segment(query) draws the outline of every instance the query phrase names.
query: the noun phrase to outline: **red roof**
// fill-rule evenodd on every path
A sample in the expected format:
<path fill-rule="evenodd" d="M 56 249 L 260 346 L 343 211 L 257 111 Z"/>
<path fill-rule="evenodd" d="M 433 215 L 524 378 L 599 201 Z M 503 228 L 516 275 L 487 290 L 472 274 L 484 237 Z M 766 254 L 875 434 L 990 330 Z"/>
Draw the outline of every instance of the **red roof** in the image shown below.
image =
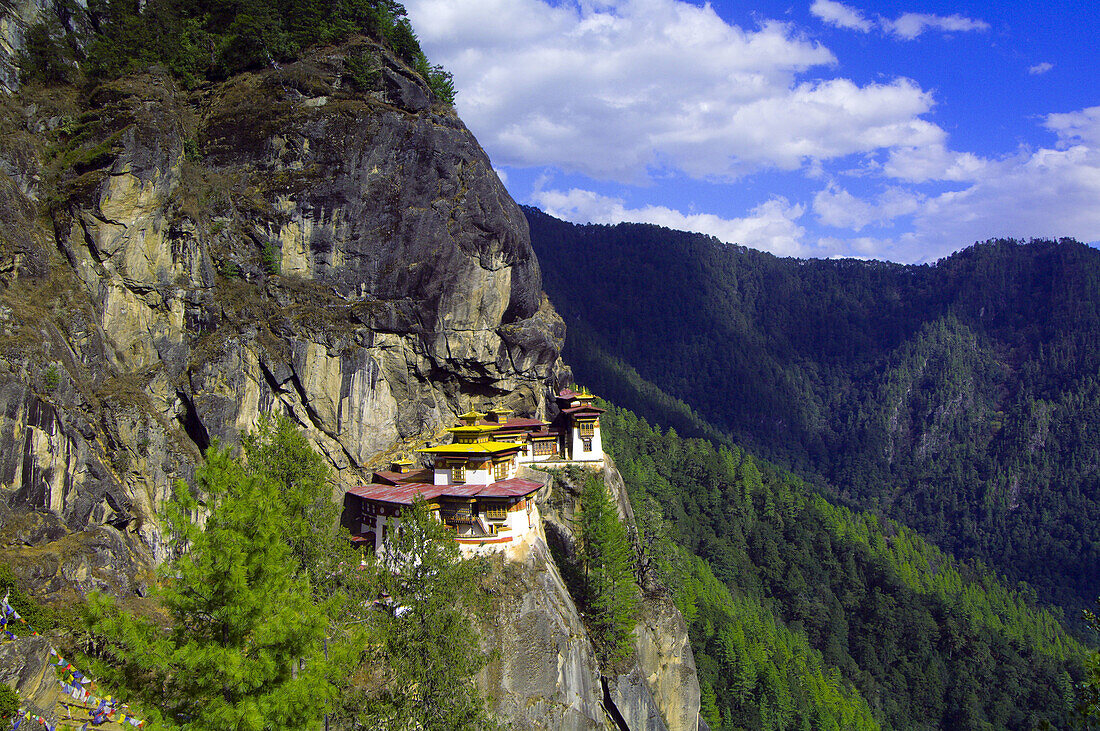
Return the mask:
<path fill-rule="evenodd" d="M 594 413 L 598 414 L 607 411 L 601 408 L 589 405 L 581 405 L 579 406 L 563 409 L 562 412 L 571 415 L 583 412 Z"/>
<path fill-rule="evenodd" d="M 434 474 L 434 470 L 427 468 L 418 468 L 405 473 L 387 470 L 373 472 L 374 482 L 379 483 L 394 485 L 413 482 L 418 483 L 431 482 Z"/>
<path fill-rule="evenodd" d="M 538 419 L 521 417 L 510 419 L 505 423 L 486 421 L 478 422 L 483 425 L 495 425 L 499 424 L 500 428 L 493 433 L 497 434 L 512 431 L 524 430 L 533 427 L 541 427 L 546 423 Z"/>
<path fill-rule="evenodd" d="M 478 486 L 484 488 L 476 495 L 480 497 L 519 497 L 529 495 L 542 487 L 541 483 L 515 478 L 501 480 L 485 486 Z"/>
<path fill-rule="evenodd" d="M 395 485 L 373 484 L 349 488 L 347 492 L 364 499 L 406 505 L 410 505 L 417 496 L 427 501 L 439 497 L 459 497 L 463 498 L 484 497 L 522 497 L 537 491 L 542 485 L 536 482 L 514 478 L 495 482 L 488 485 L 469 484 L 449 485 L 436 485 L 420 483 Z"/>

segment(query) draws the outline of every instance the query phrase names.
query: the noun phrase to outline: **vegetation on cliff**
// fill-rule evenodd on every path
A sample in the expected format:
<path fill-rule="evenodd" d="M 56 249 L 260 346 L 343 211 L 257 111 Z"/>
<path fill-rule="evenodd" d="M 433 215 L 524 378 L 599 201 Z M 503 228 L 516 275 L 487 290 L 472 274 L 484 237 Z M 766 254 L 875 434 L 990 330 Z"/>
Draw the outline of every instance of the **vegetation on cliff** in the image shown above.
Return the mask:
<path fill-rule="evenodd" d="M 892 520 L 831 505 L 795 476 L 739 449 L 656 429 L 626 410 L 610 408 L 602 420 L 606 444 L 626 481 L 640 526 L 650 526 L 643 537 L 649 564 L 670 590 L 689 623 L 708 720 L 717 728 L 859 727 L 1032 728 L 1045 722 L 1064 727 L 1076 703 L 1075 684 L 1083 680 L 1085 650 L 1062 629 L 1058 615 L 1039 606 L 1031 589 L 1011 589 L 980 564 L 961 564 Z"/>
<path fill-rule="evenodd" d="M 596 646 L 599 659 L 607 667 L 619 666 L 633 651 L 633 629 L 637 611 L 637 588 L 634 582 L 632 554 L 626 532 L 601 476 L 589 474 L 586 479 L 581 495 L 580 528 L 581 545 L 579 557 L 583 574 L 580 596 L 586 625 Z"/>
<path fill-rule="evenodd" d="M 475 586 L 480 564 L 462 560 L 454 543 L 421 503 L 391 536 L 391 550 L 379 559 L 359 556 L 337 530 L 326 468 L 297 431 L 284 419 L 262 421 L 259 430 L 245 440 L 245 463 L 214 447 L 196 474 L 196 486 L 210 514 L 200 523 L 195 520 L 202 510 L 195 495 L 182 484 L 166 512 L 177 553 L 165 567 L 157 603 L 167 615 L 167 632 L 156 610 L 150 619 L 121 610 L 105 597 L 93 596 L 88 608 L 96 673 L 168 727 L 181 724 L 193 729 L 316 727 L 323 714 L 352 727 L 464 728 L 489 722 L 471 677 L 485 661 L 464 607 L 469 588 Z"/>
<path fill-rule="evenodd" d="M 427 61 L 402 5 L 394 0 L 346 0 L 335 3 L 318 0 L 201 0 L 92 0 L 87 7 L 87 31 L 66 31 L 57 20 L 30 28 L 27 43 L 19 62 L 22 80 L 50 83 L 75 81 L 81 68 L 97 79 L 110 79 L 155 65 L 165 66 L 188 87 L 205 80 L 224 80 L 237 73 L 273 66 L 296 59 L 307 46 L 337 42 L 358 33 L 383 42 L 427 81 L 436 95 L 447 104 L 453 104 L 454 88 L 450 73 Z M 378 60 L 365 56 L 349 62 L 349 79 L 366 92 L 377 82 Z"/>
<path fill-rule="evenodd" d="M 315 726 L 336 696 L 323 653 L 328 608 L 314 597 L 302 567 L 292 556 L 285 528 L 295 517 L 286 511 L 276 481 L 249 473 L 224 451 L 210 449 L 205 464 L 196 472 L 196 482 L 211 511 L 202 527 L 193 521 L 201 506 L 183 485 L 166 513 L 179 555 L 171 562 L 158 598 L 170 617 L 170 632 L 163 633 L 156 622 L 113 610 L 113 606 L 95 598 L 90 604 L 93 633 L 116 642 L 109 651 L 110 663 L 119 669 L 112 679 L 135 695 L 147 712 L 171 725 L 181 720 L 198 729 L 285 729 Z"/>
<path fill-rule="evenodd" d="M 699 235 L 643 225 L 575 226 L 526 208 L 546 288 L 568 324 L 566 355 L 578 376 L 612 401 L 628 404 L 650 421 L 729 444 L 736 443 L 790 468 L 849 506 L 882 511 L 961 558 L 979 558 L 1012 581 L 1027 580 L 1046 601 L 1063 606 L 1072 624 L 1100 593 L 1100 366 L 1100 251 L 1072 241 L 993 241 L 971 247 L 931 266 L 907 266 L 878 262 L 783 259 Z"/>

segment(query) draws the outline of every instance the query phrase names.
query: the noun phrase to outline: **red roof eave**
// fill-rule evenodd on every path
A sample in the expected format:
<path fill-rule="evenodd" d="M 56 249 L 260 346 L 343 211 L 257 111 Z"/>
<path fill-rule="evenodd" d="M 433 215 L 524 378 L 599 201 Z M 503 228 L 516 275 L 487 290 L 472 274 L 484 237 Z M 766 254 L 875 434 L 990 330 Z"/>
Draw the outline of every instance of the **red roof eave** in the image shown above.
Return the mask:
<path fill-rule="evenodd" d="M 580 406 L 563 409 L 562 412 L 568 414 L 573 415 L 586 412 L 596 414 L 604 413 L 606 410 L 601 408 L 588 405 L 582 405 Z"/>
<path fill-rule="evenodd" d="M 472 484 L 446 485 L 412 484 L 395 486 L 378 484 L 372 484 L 348 488 L 346 492 L 361 498 L 379 502 L 403 505 L 411 505 L 417 495 L 427 501 L 438 498 L 507 497 L 523 497 L 533 493 L 542 487 L 541 483 L 513 478 L 486 485 Z"/>

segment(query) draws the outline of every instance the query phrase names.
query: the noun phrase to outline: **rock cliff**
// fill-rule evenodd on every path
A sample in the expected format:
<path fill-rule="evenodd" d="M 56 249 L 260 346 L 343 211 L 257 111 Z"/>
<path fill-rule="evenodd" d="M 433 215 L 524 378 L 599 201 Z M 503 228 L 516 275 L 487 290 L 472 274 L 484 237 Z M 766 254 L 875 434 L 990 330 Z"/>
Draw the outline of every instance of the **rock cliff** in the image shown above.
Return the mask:
<path fill-rule="evenodd" d="M 292 64 L 188 89 L 158 69 L 84 89 L 29 86 L 0 99 L 0 412 L 0 557 L 40 599 L 57 604 L 94 589 L 125 597 L 144 596 L 165 548 L 156 513 L 178 479 L 188 480 L 204 449 L 214 443 L 233 444 L 266 410 L 289 414 L 334 469 L 334 495 L 363 480 L 386 457 L 438 437 L 460 412 L 493 404 L 545 416 L 547 387 L 568 372 L 558 359 L 565 327 L 544 295 L 524 216 L 503 188 L 480 147 L 451 109 L 438 104 L 420 78 L 382 47 L 361 39 L 319 50 Z M 590 728 L 612 724 L 591 643 L 543 541 L 500 570 L 521 579 L 485 635 L 504 650 L 482 674 L 497 711 L 517 727 Z M 693 728 L 699 697 L 682 699 L 690 682 L 668 680 L 688 664 L 669 617 L 654 607 L 638 628 L 639 665 L 632 678 L 607 690 L 627 712 L 652 717 L 646 727 Z M 30 17 L 54 6 L 31 3 L 1 6 L 5 85 L 13 90 L 12 53 Z M 0 667 L 34 666 L 35 648 L 10 648 Z"/>
<path fill-rule="evenodd" d="M 671 600 L 655 586 L 645 586 L 641 597 L 639 617 L 634 629 L 634 654 L 629 667 L 622 673 L 602 676 L 605 707 L 609 709 L 609 722 L 631 729 L 684 729 L 695 731 L 699 724 L 700 695 L 697 672 L 685 621 Z M 544 496 L 540 506 L 547 541 L 563 557 L 574 556 L 578 541 L 573 529 L 578 515 L 583 476 L 564 472 L 557 475 L 550 493 Z M 602 471 L 604 481 L 623 521 L 631 529 L 634 525 L 634 519 L 625 485 L 611 457 L 607 455 Z"/>
<path fill-rule="evenodd" d="M 374 459 L 449 427 L 455 413 L 494 401 L 534 414 L 544 410 L 544 384 L 558 367 L 563 324 L 544 298 L 523 215 L 501 186 L 481 148 L 449 108 L 440 107 L 417 76 L 379 46 L 359 41 L 319 52 L 294 64 L 185 91 L 168 75 L 154 70 L 78 93 L 73 88 L 28 89 L 3 101 L 0 200 L 0 488 L 11 511 L 47 511 L 56 518 L 52 531 L 4 532 L 3 540 L 15 557 L 89 527 L 112 526 L 129 553 L 148 564 L 161 550 L 155 508 L 216 438 L 229 445 L 264 411 L 284 411 L 294 417 L 339 476 L 334 491 L 365 478 Z M 365 57 L 379 65 L 371 90 L 364 91 L 344 78 L 347 59 Z M 109 589 L 129 593 L 136 577 L 116 575 Z M 93 576 L 91 555 L 76 575 Z M 69 588 L 92 588 L 87 577 Z"/>

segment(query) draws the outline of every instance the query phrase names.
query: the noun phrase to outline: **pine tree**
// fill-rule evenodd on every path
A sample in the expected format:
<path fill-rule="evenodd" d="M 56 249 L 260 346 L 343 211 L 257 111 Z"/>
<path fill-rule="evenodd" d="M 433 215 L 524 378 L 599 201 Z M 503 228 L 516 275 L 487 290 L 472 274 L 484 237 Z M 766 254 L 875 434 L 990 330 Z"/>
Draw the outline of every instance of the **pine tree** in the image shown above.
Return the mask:
<path fill-rule="evenodd" d="M 370 643 L 360 672 L 375 674 L 374 686 L 346 696 L 343 700 L 343 719 L 358 728 L 478 729 L 493 726 L 472 677 L 482 667 L 486 659 L 464 606 L 476 595 L 478 577 L 487 569 L 484 560 L 464 560 L 450 530 L 434 517 L 426 504 L 419 500 L 402 511 L 400 523 L 390 532 L 379 559 L 381 577 L 388 600 L 383 611 L 372 612 Z"/>
<path fill-rule="evenodd" d="M 307 582 L 296 575 L 298 567 L 283 532 L 288 516 L 275 481 L 247 473 L 226 451 L 211 448 L 206 463 L 196 471 L 196 481 L 210 508 L 203 527 L 192 521 L 200 505 L 181 482 L 166 515 L 180 554 L 172 561 L 159 595 L 172 623 L 167 633 L 152 622 L 115 609 L 105 597 L 91 598 L 92 632 L 115 643 L 106 652 L 114 657 L 115 680 L 156 717 L 160 708 L 166 725 L 184 724 L 190 729 L 300 729 L 317 725 L 337 691 L 326 675 L 328 668 L 322 653 L 325 624 L 324 608 L 314 601 Z"/>
<path fill-rule="evenodd" d="M 1093 652 L 1086 659 L 1086 677 L 1084 682 L 1080 685 L 1074 717 L 1077 727 L 1089 729 L 1100 728 L 1100 652 Z M 1095 633 L 1100 631 L 1100 616 L 1092 611 L 1084 610 L 1084 619 L 1089 628 Z M 1096 604 L 1100 612 L 1100 599 Z"/>
<path fill-rule="evenodd" d="M 282 528 L 301 575 L 308 580 L 316 597 L 332 596 L 335 578 L 342 576 L 338 565 L 353 560 L 348 543 L 339 533 L 340 506 L 333 499 L 330 469 L 288 417 L 262 414 L 255 430 L 242 438 L 246 470 L 251 474 L 273 481 L 286 514 Z"/>
<path fill-rule="evenodd" d="M 591 475 L 586 481 L 581 497 L 581 515 L 582 563 L 584 571 L 584 591 L 586 622 L 594 638 L 601 661 L 611 665 L 619 664 L 632 653 L 632 634 L 637 608 L 637 591 L 633 579 L 631 550 L 625 529 L 607 492 L 602 477 Z"/>

